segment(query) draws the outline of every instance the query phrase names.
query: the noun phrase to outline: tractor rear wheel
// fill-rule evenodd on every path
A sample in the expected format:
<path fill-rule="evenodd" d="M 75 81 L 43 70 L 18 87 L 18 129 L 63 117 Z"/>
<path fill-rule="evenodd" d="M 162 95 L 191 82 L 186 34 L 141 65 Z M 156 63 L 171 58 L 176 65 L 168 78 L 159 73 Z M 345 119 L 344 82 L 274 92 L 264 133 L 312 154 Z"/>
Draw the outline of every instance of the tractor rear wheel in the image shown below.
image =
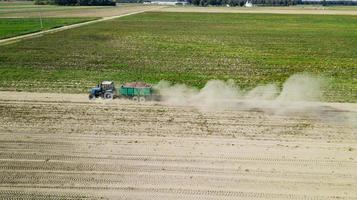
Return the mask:
<path fill-rule="evenodd" d="M 95 95 L 91 94 L 89 96 L 89 100 L 95 100 L 96 99 Z"/>
<path fill-rule="evenodd" d="M 113 94 L 111 93 L 105 93 L 104 96 L 105 99 L 113 99 Z"/>
<path fill-rule="evenodd" d="M 140 99 L 136 96 L 135 96 L 131 99 L 134 101 L 138 102 L 139 100 Z"/>
<path fill-rule="evenodd" d="M 141 102 L 145 102 L 146 100 L 146 98 L 144 97 L 139 97 L 139 101 Z"/>

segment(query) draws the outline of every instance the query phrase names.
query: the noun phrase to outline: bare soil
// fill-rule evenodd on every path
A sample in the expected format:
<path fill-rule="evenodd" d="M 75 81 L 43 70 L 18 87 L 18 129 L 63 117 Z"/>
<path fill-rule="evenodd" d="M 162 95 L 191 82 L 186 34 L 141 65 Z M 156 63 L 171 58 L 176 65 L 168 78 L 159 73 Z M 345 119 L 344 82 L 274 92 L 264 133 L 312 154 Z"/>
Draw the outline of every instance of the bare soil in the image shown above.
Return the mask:
<path fill-rule="evenodd" d="M 89 101 L 85 95 L 8 92 L 0 92 L 0 199 L 127 199 L 286 199 L 357 199 L 357 130 L 352 126 L 348 126 L 343 123 L 329 121 L 316 115 L 280 115 L 250 110 L 210 112 L 203 112 L 191 107 L 180 107 L 163 105 L 157 102 L 136 103 L 125 100 L 105 101 Z M 356 116 L 356 104 L 325 104 L 321 113 L 327 116 L 346 113 Z"/>
<path fill-rule="evenodd" d="M 153 6 L 149 5 L 145 6 L 141 5 L 120 5 L 113 7 L 109 6 L 99 7 L 87 7 L 81 8 L 83 7 L 69 9 L 57 10 L 28 10 L 24 9 L 23 11 L 10 12 L 11 10 L 3 9 L 4 13 L 0 14 L 0 18 L 21 18 L 34 17 L 36 18 L 40 16 L 43 17 L 109 17 L 126 14 L 141 11 L 143 10 L 158 9 L 162 7 L 158 6 Z"/>
<path fill-rule="evenodd" d="M 152 9 L 152 11 L 173 12 L 194 12 L 217 13 L 260 13 L 283 14 L 314 14 L 337 15 L 357 15 L 357 9 L 350 7 L 339 8 L 321 7 L 254 7 L 250 8 L 234 7 L 216 7 L 172 6 L 146 5 L 135 4 L 131 5 L 120 5 L 113 7 L 89 7 L 67 8 L 63 7 L 62 9 L 58 8 L 54 9 L 32 9 L 12 10 L 15 8 L 6 8 L 2 9 L 3 13 L 0 13 L 0 18 L 13 18 L 40 17 L 38 16 L 47 17 L 108 17 L 135 12 L 145 9 Z"/>

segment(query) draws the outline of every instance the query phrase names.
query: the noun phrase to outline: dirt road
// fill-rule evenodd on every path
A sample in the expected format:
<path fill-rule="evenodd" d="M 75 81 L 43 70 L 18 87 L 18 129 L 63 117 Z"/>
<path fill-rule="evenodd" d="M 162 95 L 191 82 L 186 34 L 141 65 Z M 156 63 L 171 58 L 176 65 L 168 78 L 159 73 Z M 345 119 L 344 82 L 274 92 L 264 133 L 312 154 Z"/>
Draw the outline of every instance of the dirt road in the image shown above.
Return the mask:
<path fill-rule="evenodd" d="M 314 115 L 282 115 L 270 114 L 258 111 L 237 111 L 201 112 L 194 108 L 167 106 L 156 103 L 147 103 L 141 104 L 123 100 L 89 102 L 86 95 L 51 94 L 0 92 L 0 198 L 41 199 L 166 199 L 342 199 L 357 199 L 357 129 L 338 122 L 331 122 Z M 346 113 L 356 116 L 356 111 L 348 108 L 356 108 L 354 104 L 347 105 L 327 104 L 322 113 L 327 116 Z"/>

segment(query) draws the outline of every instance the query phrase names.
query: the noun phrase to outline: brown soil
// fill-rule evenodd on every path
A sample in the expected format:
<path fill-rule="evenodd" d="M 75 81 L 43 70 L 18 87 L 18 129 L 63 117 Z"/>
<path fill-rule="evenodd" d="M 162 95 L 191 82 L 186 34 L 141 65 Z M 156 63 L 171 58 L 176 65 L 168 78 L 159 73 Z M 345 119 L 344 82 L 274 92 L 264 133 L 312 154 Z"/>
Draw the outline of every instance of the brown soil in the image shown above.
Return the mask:
<path fill-rule="evenodd" d="M 315 115 L 279 115 L 256 111 L 236 111 L 202 112 L 190 107 L 165 106 L 157 102 L 135 103 L 125 100 L 103 101 L 88 101 L 86 95 L 0 92 L 0 199 L 78 199 L 82 198 L 101 199 L 276 199 L 357 199 L 357 129 L 339 122 L 332 122 Z M 343 113 L 349 113 L 356 116 L 356 104 L 326 104 L 322 113 L 327 116 Z"/>
<path fill-rule="evenodd" d="M 73 9 L 53 10 L 33 11 L 28 11 L 28 10 L 13 12 L 14 13 L 8 12 L 4 14 L 0 14 L 0 17 L 5 18 L 7 17 L 14 18 L 39 17 L 40 15 L 43 17 L 109 17 L 131 13 L 140 11 L 145 10 L 158 9 L 162 7 L 158 6 L 154 6 L 148 5 L 150 6 L 136 5 L 121 5 L 114 7 L 99 7 L 87 8 L 89 7 L 83 8 Z"/>

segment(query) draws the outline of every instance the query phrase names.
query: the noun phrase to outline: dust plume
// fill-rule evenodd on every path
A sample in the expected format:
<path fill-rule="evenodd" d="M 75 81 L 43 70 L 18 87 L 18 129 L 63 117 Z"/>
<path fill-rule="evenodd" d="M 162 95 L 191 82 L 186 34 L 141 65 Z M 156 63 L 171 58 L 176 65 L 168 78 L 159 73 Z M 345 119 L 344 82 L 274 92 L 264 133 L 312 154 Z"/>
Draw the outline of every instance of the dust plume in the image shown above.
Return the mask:
<path fill-rule="evenodd" d="M 341 122 L 347 126 L 356 127 L 357 121 L 357 111 L 351 112 L 351 108 L 344 109 L 342 104 L 334 103 L 337 105 L 332 107 L 330 102 L 328 106 L 322 100 L 322 91 L 326 81 L 323 78 L 304 73 L 300 73 L 291 76 L 283 83 L 281 87 L 274 83 L 264 85 L 260 85 L 250 90 L 243 90 L 232 80 L 225 81 L 219 80 L 209 80 L 204 87 L 200 89 L 189 87 L 183 84 L 175 84 L 173 85 L 166 81 L 161 81 L 153 87 L 158 91 L 162 98 L 163 104 L 178 106 L 191 106 L 205 112 L 235 110 L 248 110 L 259 111 L 274 114 L 294 114 L 314 116 L 332 122 Z"/>
<path fill-rule="evenodd" d="M 172 105 L 183 106 L 193 106 L 206 111 L 222 110 L 241 109 L 261 109 L 279 112 L 299 109 L 300 110 L 309 107 L 306 102 L 315 102 L 320 101 L 321 95 L 321 88 L 323 84 L 323 79 L 307 74 L 295 74 L 288 78 L 284 83 L 281 90 L 277 85 L 273 83 L 265 85 L 261 85 L 247 91 L 242 90 L 233 80 L 224 81 L 220 80 L 209 80 L 204 87 L 200 90 L 181 84 L 172 85 L 168 82 L 164 81 L 159 82 L 155 87 L 159 92 L 163 99 L 164 103 Z"/>

